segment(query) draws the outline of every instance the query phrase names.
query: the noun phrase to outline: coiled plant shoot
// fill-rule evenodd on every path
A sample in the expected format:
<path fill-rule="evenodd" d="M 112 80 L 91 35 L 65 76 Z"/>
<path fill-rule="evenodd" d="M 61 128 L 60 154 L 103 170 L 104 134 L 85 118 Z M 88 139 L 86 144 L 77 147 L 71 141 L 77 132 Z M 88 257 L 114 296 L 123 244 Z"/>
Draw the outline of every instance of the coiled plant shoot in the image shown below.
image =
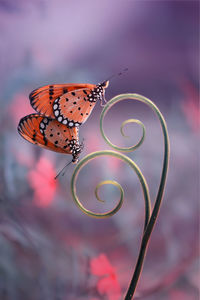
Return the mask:
<path fill-rule="evenodd" d="M 78 174 L 83 167 L 92 160 L 102 156 L 111 156 L 119 159 L 129 165 L 131 169 L 135 172 L 139 180 L 143 192 L 145 207 L 145 213 L 144 228 L 141 240 L 140 248 L 136 264 L 133 273 L 133 275 L 128 288 L 124 299 L 127 300 L 133 299 L 134 295 L 141 272 L 149 240 L 158 216 L 161 203 L 163 196 L 168 168 L 169 156 L 169 141 L 167 128 L 165 120 L 157 106 L 150 100 L 142 95 L 128 93 L 119 95 L 111 99 L 104 107 L 100 117 L 100 130 L 103 138 L 110 147 L 115 150 L 106 150 L 94 152 L 83 158 L 75 167 L 71 180 L 71 189 L 73 198 L 78 207 L 86 214 L 89 216 L 97 218 L 103 218 L 110 217 L 116 213 L 121 208 L 124 197 L 124 192 L 120 184 L 115 181 L 109 180 L 103 181 L 98 184 L 95 190 L 96 199 L 101 201 L 98 195 L 98 189 L 105 184 L 111 184 L 117 187 L 120 192 L 120 199 L 116 206 L 111 210 L 105 213 L 95 213 L 85 208 L 81 203 L 76 194 L 76 182 Z M 142 135 L 138 143 L 131 147 L 125 148 L 114 145 L 106 136 L 103 129 L 103 121 L 105 116 L 112 106 L 121 101 L 127 100 L 128 99 L 141 102 L 149 106 L 154 112 L 159 119 L 163 135 L 164 143 L 164 153 L 161 176 L 156 198 L 151 209 L 151 202 L 147 183 L 137 164 L 126 155 L 119 153 L 124 151 L 125 153 L 132 152 L 140 146 L 144 140 L 145 136 L 145 127 L 141 121 L 134 119 L 129 119 L 123 122 L 121 126 L 121 132 L 123 136 L 125 136 L 123 130 L 124 126 L 129 123 L 138 123 L 142 128 Z"/>

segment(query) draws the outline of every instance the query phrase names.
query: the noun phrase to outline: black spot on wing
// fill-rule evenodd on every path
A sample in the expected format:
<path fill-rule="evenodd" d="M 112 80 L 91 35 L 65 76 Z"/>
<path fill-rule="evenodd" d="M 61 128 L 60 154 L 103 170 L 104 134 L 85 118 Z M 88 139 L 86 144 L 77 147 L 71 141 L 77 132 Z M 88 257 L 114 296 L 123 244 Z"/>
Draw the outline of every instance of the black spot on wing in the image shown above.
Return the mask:
<path fill-rule="evenodd" d="M 32 139 L 34 141 L 36 141 L 36 133 L 34 133 Z"/>

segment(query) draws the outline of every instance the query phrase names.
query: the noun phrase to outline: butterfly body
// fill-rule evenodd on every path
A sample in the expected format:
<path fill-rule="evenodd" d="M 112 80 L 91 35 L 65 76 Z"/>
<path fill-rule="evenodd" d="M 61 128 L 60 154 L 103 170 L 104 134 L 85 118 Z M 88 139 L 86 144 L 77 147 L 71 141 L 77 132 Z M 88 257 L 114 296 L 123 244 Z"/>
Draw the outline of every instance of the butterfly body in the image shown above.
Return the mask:
<path fill-rule="evenodd" d="M 85 122 L 88 118 L 92 111 L 98 99 L 102 101 L 104 97 L 105 89 L 108 85 L 110 81 L 105 81 L 101 83 L 96 85 L 90 84 L 74 84 L 52 85 L 45 86 L 37 89 L 31 92 L 29 96 L 32 107 L 39 113 L 46 116 L 56 120 L 70 128 L 79 126 Z"/>
<path fill-rule="evenodd" d="M 75 128 L 69 128 L 62 124 L 57 121 L 57 120 L 45 117 L 38 114 L 31 114 L 21 119 L 18 126 L 18 131 L 20 135 L 28 141 L 39 146 L 52 151 L 61 153 L 70 154 L 72 155 L 72 162 L 77 162 L 79 156 L 83 148 L 83 146 L 79 144 L 78 132 L 78 128 L 74 127 Z"/>

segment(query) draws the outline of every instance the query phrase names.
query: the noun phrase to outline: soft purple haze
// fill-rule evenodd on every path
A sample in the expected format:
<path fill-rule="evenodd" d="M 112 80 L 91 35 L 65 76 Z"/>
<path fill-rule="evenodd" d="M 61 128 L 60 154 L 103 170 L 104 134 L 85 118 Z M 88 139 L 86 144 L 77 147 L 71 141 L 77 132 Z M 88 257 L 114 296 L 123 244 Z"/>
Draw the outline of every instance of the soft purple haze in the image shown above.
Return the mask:
<path fill-rule="evenodd" d="M 32 112 L 27 95 L 34 89 L 45 84 L 73 82 L 98 83 L 128 66 L 128 72 L 113 78 L 106 92 L 106 100 L 120 93 L 139 93 L 151 99 L 159 107 L 167 122 L 171 144 L 171 159 L 166 191 L 157 224 L 153 232 L 137 292 L 137 299 L 159 300 L 198 299 L 199 291 L 198 255 L 199 251 L 199 189 L 199 124 L 200 120 L 199 103 L 199 1 L 110 1 L 20 0 L 0 0 L 0 158 L 1 189 L 0 248 L 0 299 L 40 300 L 112 299 L 108 291 L 102 294 L 99 288 L 102 278 L 95 275 L 90 265 L 104 253 L 111 265 L 111 283 L 117 290 L 116 300 L 125 293 L 133 271 L 142 231 L 144 212 L 143 201 L 138 179 L 128 168 L 116 160 L 97 159 L 81 171 L 77 187 L 78 193 L 85 206 L 91 209 L 105 211 L 112 208 L 118 195 L 113 188 L 102 192 L 102 197 L 112 199 L 105 204 L 97 203 L 94 197 L 94 187 L 100 180 L 111 179 L 119 181 L 125 190 L 125 201 L 120 211 L 110 219 L 96 220 L 83 215 L 73 202 L 70 190 L 70 182 L 73 166 L 69 167 L 65 176 L 54 182 L 51 178 L 72 158 L 45 150 L 28 143 L 19 136 L 16 129 L 20 118 Z M 146 105 L 126 101 L 113 108 L 105 119 L 105 131 L 113 142 L 120 145 L 130 145 L 138 140 L 141 132 L 137 126 L 127 126 L 124 131 L 133 138 L 124 142 L 119 131 L 121 122 L 129 118 L 135 118 L 145 122 L 147 137 L 142 147 L 129 155 L 140 167 L 149 185 L 152 202 L 156 195 L 161 170 L 163 145 L 159 122 Z M 98 102 L 92 114 L 80 130 L 80 140 L 84 139 L 85 147 L 82 156 L 96 150 L 109 149 L 100 135 L 99 126 L 100 106 Z"/>

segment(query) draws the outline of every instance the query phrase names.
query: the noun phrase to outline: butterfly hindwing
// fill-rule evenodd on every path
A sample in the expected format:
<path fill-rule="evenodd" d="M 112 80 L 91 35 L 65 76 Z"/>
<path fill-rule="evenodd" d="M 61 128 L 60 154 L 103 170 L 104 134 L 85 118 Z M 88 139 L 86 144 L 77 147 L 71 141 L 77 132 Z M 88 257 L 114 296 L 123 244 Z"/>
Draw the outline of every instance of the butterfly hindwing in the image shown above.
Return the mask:
<path fill-rule="evenodd" d="M 72 154 L 72 147 L 73 143 L 79 144 L 78 137 L 78 128 L 67 128 L 65 125 L 61 124 L 56 120 L 51 119 L 37 114 L 31 114 L 21 119 L 18 126 L 18 131 L 23 138 L 30 142 L 46 149 L 61 153 Z"/>
<path fill-rule="evenodd" d="M 91 113 L 95 105 L 96 101 L 94 98 L 94 100 L 89 98 L 92 92 L 91 89 L 80 89 L 63 95 L 54 101 L 53 110 L 54 115 L 57 120 L 62 123 L 70 127 L 78 126 L 85 122 Z"/>

